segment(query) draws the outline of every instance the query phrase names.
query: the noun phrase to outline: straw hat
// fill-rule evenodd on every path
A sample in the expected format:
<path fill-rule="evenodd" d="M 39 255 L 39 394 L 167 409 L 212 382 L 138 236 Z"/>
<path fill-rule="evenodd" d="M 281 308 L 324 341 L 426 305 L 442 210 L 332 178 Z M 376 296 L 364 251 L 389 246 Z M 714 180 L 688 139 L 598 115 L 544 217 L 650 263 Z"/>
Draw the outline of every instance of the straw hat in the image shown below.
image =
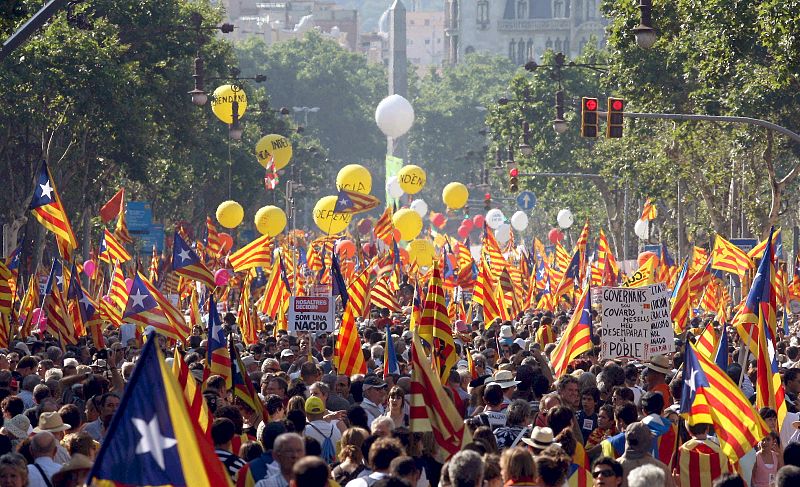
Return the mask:
<path fill-rule="evenodd" d="M 668 359 L 663 355 L 656 355 L 650 358 L 652 359 L 647 364 L 647 368 L 656 372 L 666 374 L 670 374 L 672 371 Z"/>
<path fill-rule="evenodd" d="M 86 470 L 87 472 L 92 468 L 93 463 L 89 457 L 79 453 L 75 453 L 66 464 L 64 464 L 60 470 L 53 475 L 52 483 L 57 485 L 71 472 Z"/>
<path fill-rule="evenodd" d="M 519 384 L 519 381 L 514 380 L 514 376 L 512 372 L 507 370 L 498 370 L 495 374 L 491 379 L 487 381 L 487 384 L 491 384 L 494 383 L 499 385 L 503 389 L 513 387 Z"/>
<path fill-rule="evenodd" d="M 38 426 L 32 430 L 34 433 L 49 432 L 53 433 L 66 431 L 71 428 L 71 425 L 64 423 L 59 413 L 57 412 L 45 412 L 40 415 Z"/>
<path fill-rule="evenodd" d="M 522 441 L 534 448 L 542 450 L 553 444 L 554 440 L 554 437 L 552 429 L 548 427 L 541 427 L 538 426 L 534 427 L 530 438 L 523 438 Z"/>
<path fill-rule="evenodd" d="M 0 434 L 4 434 L 13 436 L 18 439 L 24 439 L 28 437 L 28 431 L 31 425 L 29 419 L 23 414 L 19 414 L 5 421 L 3 427 L 0 428 Z"/>

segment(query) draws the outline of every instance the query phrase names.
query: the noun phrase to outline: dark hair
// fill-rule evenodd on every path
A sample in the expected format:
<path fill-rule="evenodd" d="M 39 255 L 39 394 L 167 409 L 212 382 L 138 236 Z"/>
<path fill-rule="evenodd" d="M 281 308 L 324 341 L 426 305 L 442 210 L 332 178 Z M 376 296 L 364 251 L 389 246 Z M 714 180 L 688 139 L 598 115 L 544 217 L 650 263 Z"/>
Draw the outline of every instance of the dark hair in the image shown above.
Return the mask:
<path fill-rule="evenodd" d="M 591 396 L 594 400 L 597 404 L 600 400 L 600 392 L 598 388 L 594 386 L 589 386 L 584 388 L 581 392 L 581 396 L 582 398 L 585 394 Z"/>
<path fill-rule="evenodd" d="M 783 457 L 784 465 L 792 465 L 800 467 L 800 443 L 790 443 L 783 449 Z"/>
<path fill-rule="evenodd" d="M 623 469 L 621 464 L 617 461 L 612 458 L 606 456 L 602 456 L 595 460 L 592 466 L 592 470 L 599 465 L 604 465 L 609 467 L 613 470 L 615 477 L 623 477 Z"/>
<path fill-rule="evenodd" d="M 742 477 L 737 474 L 733 473 L 724 473 L 713 482 L 713 487 L 747 487 L 747 485 L 744 481 Z"/>
<path fill-rule="evenodd" d="M 787 487 L 800 485 L 800 467 L 789 465 L 790 466 L 785 466 L 779 469 L 775 478 L 775 487 Z"/>
<path fill-rule="evenodd" d="M 238 455 L 244 462 L 249 462 L 258 458 L 263 454 L 263 447 L 259 442 L 255 441 L 250 441 L 242 444 L 239 450 Z"/>
<path fill-rule="evenodd" d="M 243 419 L 240 412 L 236 407 L 229 405 L 225 405 L 217 407 L 217 408 L 214 414 L 215 418 L 226 418 L 230 419 L 233 423 L 235 428 L 235 434 L 242 434 L 243 428 Z"/>
<path fill-rule="evenodd" d="M 226 417 L 218 417 L 214 419 L 211 428 L 211 436 L 215 445 L 222 445 L 230 441 L 234 437 L 235 431 L 235 427 L 233 421 L 232 421 Z"/>
<path fill-rule="evenodd" d="M 352 404 L 347 410 L 347 417 L 349 421 L 351 426 L 365 428 L 368 432 L 370 429 L 368 422 L 368 417 L 366 412 L 361 406 L 357 404 Z"/>
<path fill-rule="evenodd" d="M 574 413 L 571 408 L 564 406 L 557 406 L 549 411 L 547 418 L 548 426 L 553 430 L 553 434 L 558 435 L 563 429 L 569 428 L 574 418 Z"/>
<path fill-rule="evenodd" d="M 318 440 L 312 437 L 308 436 L 303 436 L 305 447 L 305 454 L 309 456 L 321 456 L 322 452 L 321 445 Z M 298 433 L 302 435 L 302 431 Z"/>
<path fill-rule="evenodd" d="M 554 486 L 561 485 L 565 479 L 571 462 L 569 458 L 565 455 L 563 450 L 559 447 L 552 445 L 545 449 L 542 453 L 534 457 L 538 474 L 546 486 Z"/>
<path fill-rule="evenodd" d="M 73 430 L 77 429 L 81 425 L 81 421 L 82 415 L 80 409 L 74 404 L 66 404 L 59 409 L 58 412 L 63 422 L 70 425 Z"/>
<path fill-rule="evenodd" d="M 373 487 L 409 487 L 407 482 L 400 478 L 393 476 L 389 476 L 380 479 L 373 484 Z M 443 469 L 444 472 L 447 469 Z"/>
<path fill-rule="evenodd" d="M 759 414 L 764 420 L 769 419 L 777 419 L 778 417 L 777 413 L 775 410 L 768 407 L 763 407 L 758 410 Z"/>
<path fill-rule="evenodd" d="M 483 398 L 486 403 L 491 406 L 497 406 L 503 402 L 503 392 L 501 387 L 497 384 L 488 384 L 484 389 L 483 394 Z"/>
<path fill-rule="evenodd" d="M 261 430 L 258 439 L 265 452 L 266 451 L 271 451 L 274 446 L 275 439 L 280 435 L 287 432 L 286 428 L 283 422 L 269 422 Z"/>
<path fill-rule="evenodd" d="M 313 456 L 307 450 L 306 454 L 309 455 L 299 460 L 293 467 L 293 471 L 295 478 L 295 483 L 300 486 L 307 487 L 322 487 L 327 484 L 330 473 L 328 466 L 321 458 Z"/>
<path fill-rule="evenodd" d="M 709 430 L 709 423 L 699 423 L 689 426 L 687 422 L 689 432 L 693 435 L 700 435 L 707 434 Z"/>
<path fill-rule="evenodd" d="M 622 399 L 630 402 L 634 402 L 635 396 L 633 392 L 630 388 L 623 386 L 615 386 L 612 390 L 612 398 L 615 394 Z"/>
<path fill-rule="evenodd" d="M 274 415 L 279 409 L 284 408 L 283 400 L 278 396 L 274 394 L 269 394 L 266 398 L 265 402 L 267 411 L 268 411 L 269 415 Z"/>
<path fill-rule="evenodd" d="M 638 412 L 636 407 L 632 402 L 627 402 L 616 407 L 614 411 L 614 415 L 616 420 L 621 420 L 626 426 L 638 420 Z"/>
<path fill-rule="evenodd" d="M 0 407 L 3 411 L 7 411 L 11 417 L 24 413 L 25 407 L 23 400 L 17 396 L 8 396 L 0 403 Z"/>
<path fill-rule="evenodd" d="M 388 469 L 393 459 L 406 454 L 401 444 L 397 439 L 391 438 L 378 438 L 371 446 L 369 450 L 369 464 L 373 470 L 379 471 Z"/>
<path fill-rule="evenodd" d="M 784 384 L 788 384 L 790 382 L 794 381 L 800 374 L 800 368 L 794 368 L 794 367 L 789 369 L 784 373 L 783 380 Z"/>
<path fill-rule="evenodd" d="M 660 393 L 649 391 L 641 395 L 640 404 L 643 411 L 648 414 L 662 414 L 664 407 L 664 397 Z"/>
<path fill-rule="evenodd" d="M 399 456 L 392 460 L 390 464 L 390 473 L 392 476 L 405 477 L 416 472 L 420 472 L 420 469 L 415 460 L 409 456 Z"/>
<path fill-rule="evenodd" d="M 299 434 L 303 434 L 306 424 L 306 416 L 304 411 L 297 410 L 293 410 L 288 412 L 287 417 L 287 421 L 294 426 L 294 432 Z"/>

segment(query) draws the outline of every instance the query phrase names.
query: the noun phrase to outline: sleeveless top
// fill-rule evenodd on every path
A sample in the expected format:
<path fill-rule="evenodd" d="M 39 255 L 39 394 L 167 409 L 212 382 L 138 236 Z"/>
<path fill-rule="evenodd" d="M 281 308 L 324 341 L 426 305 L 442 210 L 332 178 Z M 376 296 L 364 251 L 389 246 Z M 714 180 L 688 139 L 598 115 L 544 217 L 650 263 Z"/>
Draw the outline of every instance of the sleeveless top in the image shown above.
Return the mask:
<path fill-rule="evenodd" d="M 760 452 L 756 457 L 756 464 L 753 471 L 751 487 L 771 487 L 778 469 L 777 460 L 778 462 L 775 452 L 770 452 L 772 460 L 770 464 L 765 463 Z"/>

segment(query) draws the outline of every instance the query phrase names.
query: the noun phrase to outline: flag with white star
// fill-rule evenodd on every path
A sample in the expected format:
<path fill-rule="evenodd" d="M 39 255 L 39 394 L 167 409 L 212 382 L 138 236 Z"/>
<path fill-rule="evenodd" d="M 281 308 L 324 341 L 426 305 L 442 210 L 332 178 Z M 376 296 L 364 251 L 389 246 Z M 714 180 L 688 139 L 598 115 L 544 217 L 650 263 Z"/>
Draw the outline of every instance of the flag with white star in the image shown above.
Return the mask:
<path fill-rule="evenodd" d="M 214 277 L 210 270 L 203 263 L 196 252 L 190 248 L 186 241 L 175 231 L 174 240 L 172 262 L 172 268 L 177 274 L 202 283 L 207 285 L 212 289 L 216 287 Z"/>
<path fill-rule="evenodd" d="M 71 253 L 77 246 L 77 241 L 57 191 L 52 177 L 45 161 L 43 161 L 38 175 L 34 192 L 29 208 L 37 220 L 48 230 L 55 234 L 60 254 L 65 259 L 69 260 Z"/>
<path fill-rule="evenodd" d="M 143 327 L 152 326 L 159 333 L 169 338 L 183 341 L 188 333 L 185 329 L 180 329 L 186 327 L 185 320 L 181 319 L 183 327 L 179 328 L 166 312 L 164 307 L 168 303 L 160 303 L 155 294 L 156 290 L 150 287 L 141 274 L 137 273 L 133 278 L 126 306 L 123 315 L 123 322 L 137 324 Z"/>
<path fill-rule="evenodd" d="M 381 203 L 377 198 L 368 194 L 364 194 L 353 191 L 344 190 L 340 190 L 337 196 L 334 212 L 339 213 L 355 214 L 365 212 L 375 208 Z"/>
<path fill-rule="evenodd" d="M 190 416 L 181 390 L 174 375 L 166 367 L 154 334 L 150 334 L 117 411 L 111 422 L 106 436 L 87 481 L 87 485 L 220 486 L 231 486 L 230 480 L 207 437 L 203 435 L 196 418 Z"/>

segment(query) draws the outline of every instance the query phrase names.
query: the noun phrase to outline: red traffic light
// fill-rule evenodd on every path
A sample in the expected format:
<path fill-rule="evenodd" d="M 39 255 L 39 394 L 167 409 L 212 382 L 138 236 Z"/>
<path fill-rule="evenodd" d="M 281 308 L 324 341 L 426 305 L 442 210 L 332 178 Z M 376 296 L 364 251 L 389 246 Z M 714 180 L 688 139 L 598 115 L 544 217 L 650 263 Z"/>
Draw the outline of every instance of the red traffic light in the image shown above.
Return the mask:
<path fill-rule="evenodd" d="M 586 99 L 585 104 L 585 108 L 588 110 L 597 110 L 598 106 L 598 103 L 596 99 Z"/>
<path fill-rule="evenodd" d="M 513 177 L 518 177 L 519 171 L 517 168 L 512 168 L 509 172 L 510 176 Z"/>
<path fill-rule="evenodd" d="M 611 106 L 612 110 L 621 111 L 624 109 L 624 104 L 623 100 L 618 99 L 614 99 L 616 100 L 613 100 Z"/>
<path fill-rule="evenodd" d="M 486 193 L 484 196 L 485 201 L 486 200 L 490 200 L 491 199 L 491 195 L 490 193 Z"/>

